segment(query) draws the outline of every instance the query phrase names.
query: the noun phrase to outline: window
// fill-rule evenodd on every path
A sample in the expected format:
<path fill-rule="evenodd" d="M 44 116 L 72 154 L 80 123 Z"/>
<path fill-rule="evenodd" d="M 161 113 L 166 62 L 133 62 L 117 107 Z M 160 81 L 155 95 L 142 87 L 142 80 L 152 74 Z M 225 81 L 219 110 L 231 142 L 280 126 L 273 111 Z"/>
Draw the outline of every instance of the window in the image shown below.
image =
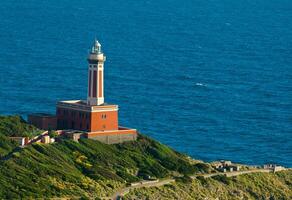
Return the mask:
<path fill-rule="evenodd" d="M 101 118 L 104 119 L 106 119 L 106 114 L 102 114 Z"/>

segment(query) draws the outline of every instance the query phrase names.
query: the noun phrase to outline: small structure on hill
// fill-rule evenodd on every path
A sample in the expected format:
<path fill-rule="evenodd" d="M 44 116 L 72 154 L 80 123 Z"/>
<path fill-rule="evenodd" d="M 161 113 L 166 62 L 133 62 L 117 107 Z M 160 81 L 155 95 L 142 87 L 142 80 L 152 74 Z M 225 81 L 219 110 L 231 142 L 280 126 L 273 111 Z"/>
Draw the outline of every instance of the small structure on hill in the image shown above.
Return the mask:
<path fill-rule="evenodd" d="M 51 140 L 49 135 L 46 135 L 42 137 L 41 140 L 42 143 L 47 144 L 51 143 Z"/>
<path fill-rule="evenodd" d="M 32 124 L 38 128 L 44 130 L 54 129 L 53 130 L 57 129 L 57 117 L 54 115 L 43 113 L 36 113 L 28 115 L 28 123 Z"/>
<path fill-rule="evenodd" d="M 274 171 L 272 172 L 276 172 L 280 171 L 285 170 L 285 167 L 274 164 L 265 164 L 263 167 L 264 169 L 268 169 Z"/>
<path fill-rule="evenodd" d="M 68 138 L 73 140 L 74 141 L 78 142 L 80 138 L 84 138 L 85 137 L 85 133 L 80 131 L 72 130 L 74 131 L 70 130 L 68 131 L 64 131 L 64 134 L 63 135 Z"/>
<path fill-rule="evenodd" d="M 223 172 L 230 171 L 230 172 L 235 171 L 239 171 L 241 166 L 236 164 L 234 164 L 230 161 L 220 160 L 221 161 L 214 162 L 213 161 L 212 166 L 219 171 Z"/>
<path fill-rule="evenodd" d="M 20 145 L 18 146 L 22 146 L 20 147 L 27 145 L 29 140 L 29 138 L 27 137 L 9 137 L 11 140 L 15 141 Z"/>

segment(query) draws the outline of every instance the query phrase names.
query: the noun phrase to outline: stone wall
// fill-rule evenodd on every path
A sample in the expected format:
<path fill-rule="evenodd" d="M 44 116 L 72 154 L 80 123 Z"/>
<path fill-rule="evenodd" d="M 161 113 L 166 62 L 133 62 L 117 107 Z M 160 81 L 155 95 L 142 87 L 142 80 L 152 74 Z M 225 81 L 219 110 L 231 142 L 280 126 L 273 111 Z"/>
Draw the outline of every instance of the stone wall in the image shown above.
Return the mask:
<path fill-rule="evenodd" d="M 109 144 L 114 144 L 121 143 L 127 141 L 132 141 L 137 139 L 137 134 L 130 133 L 128 134 L 122 134 L 116 133 L 118 134 L 113 134 L 105 135 L 107 134 L 101 135 L 96 135 L 89 137 L 90 139 L 97 140 L 104 143 Z"/>

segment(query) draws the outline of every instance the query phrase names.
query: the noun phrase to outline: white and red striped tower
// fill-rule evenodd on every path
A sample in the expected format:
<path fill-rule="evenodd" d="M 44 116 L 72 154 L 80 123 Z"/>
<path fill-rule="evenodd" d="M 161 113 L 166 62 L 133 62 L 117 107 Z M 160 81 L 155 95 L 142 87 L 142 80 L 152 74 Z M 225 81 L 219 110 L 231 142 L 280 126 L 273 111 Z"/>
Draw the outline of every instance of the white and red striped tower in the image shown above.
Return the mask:
<path fill-rule="evenodd" d="M 104 63 L 106 59 L 106 56 L 102 53 L 100 44 L 96 39 L 95 42 L 89 55 L 88 60 L 89 65 L 88 68 L 88 93 L 87 104 L 90 105 L 103 105 L 104 103 Z"/>

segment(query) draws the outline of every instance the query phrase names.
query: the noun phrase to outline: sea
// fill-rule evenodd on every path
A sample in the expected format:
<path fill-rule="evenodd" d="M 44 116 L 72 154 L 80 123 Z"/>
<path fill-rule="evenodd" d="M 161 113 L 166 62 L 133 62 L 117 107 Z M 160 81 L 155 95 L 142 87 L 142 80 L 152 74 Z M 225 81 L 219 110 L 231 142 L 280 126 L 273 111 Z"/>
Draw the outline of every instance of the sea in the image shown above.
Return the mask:
<path fill-rule="evenodd" d="M 142 133 L 156 139 L 180 152 L 187 154 L 196 159 L 211 161 L 222 159 L 246 164 L 261 165 L 269 162 L 292 168 L 292 0 L 96 0 L 1 0 L 0 5 L 0 115 L 20 114 L 25 118 L 28 114 L 38 112 L 55 113 L 55 103 L 60 100 L 87 99 L 87 55 L 95 39 L 99 40 L 107 57 L 105 65 L 105 102 L 119 104 L 119 121 L 121 125 L 138 129 Z"/>

